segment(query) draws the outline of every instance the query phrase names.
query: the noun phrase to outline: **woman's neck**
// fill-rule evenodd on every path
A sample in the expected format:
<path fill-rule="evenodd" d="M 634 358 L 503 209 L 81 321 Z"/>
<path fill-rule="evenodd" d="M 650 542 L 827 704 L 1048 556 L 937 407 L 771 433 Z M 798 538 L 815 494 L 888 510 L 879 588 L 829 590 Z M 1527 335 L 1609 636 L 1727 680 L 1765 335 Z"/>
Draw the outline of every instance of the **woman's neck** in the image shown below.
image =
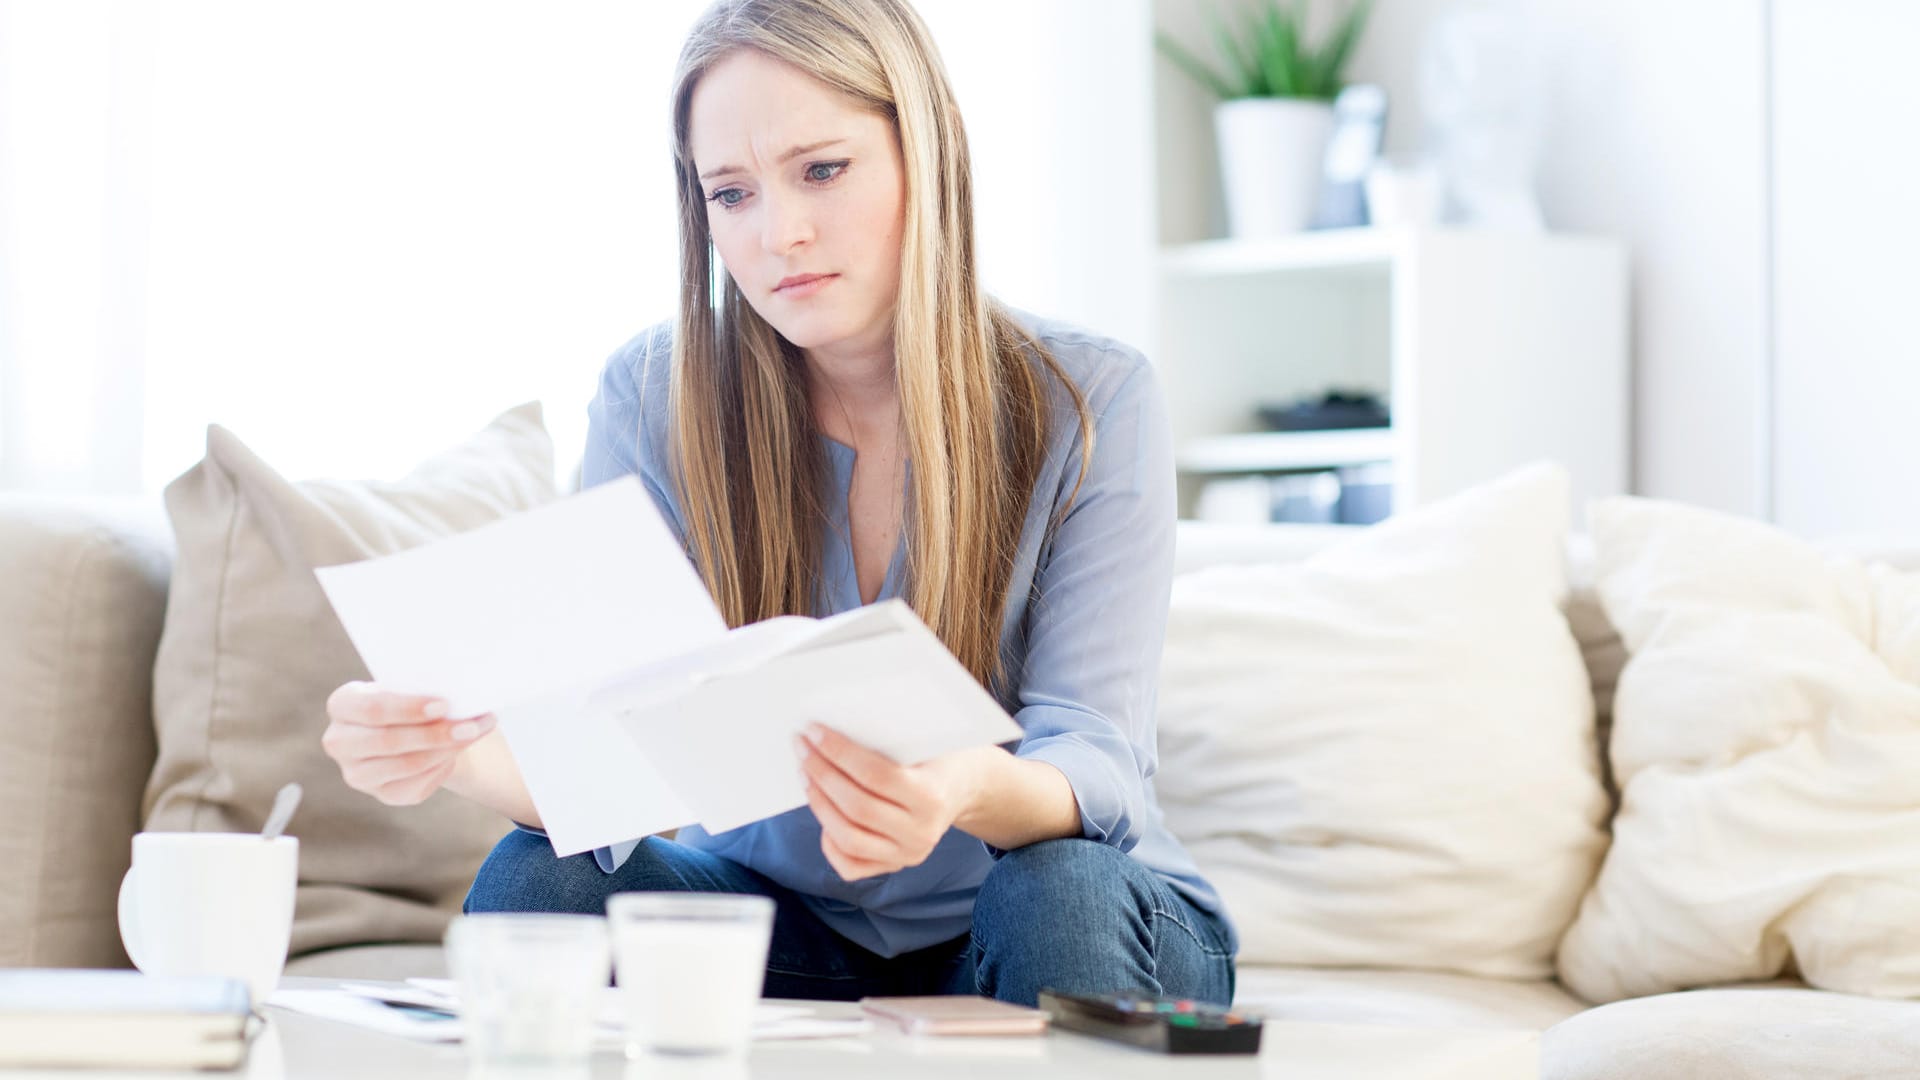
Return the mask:
<path fill-rule="evenodd" d="M 804 351 L 809 380 L 809 393 L 818 425 L 829 435 L 856 448 L 893 435 L 899 421 L 899 404 L 893 351 L 890 344 L 879 348 L 811 349 Z"/>

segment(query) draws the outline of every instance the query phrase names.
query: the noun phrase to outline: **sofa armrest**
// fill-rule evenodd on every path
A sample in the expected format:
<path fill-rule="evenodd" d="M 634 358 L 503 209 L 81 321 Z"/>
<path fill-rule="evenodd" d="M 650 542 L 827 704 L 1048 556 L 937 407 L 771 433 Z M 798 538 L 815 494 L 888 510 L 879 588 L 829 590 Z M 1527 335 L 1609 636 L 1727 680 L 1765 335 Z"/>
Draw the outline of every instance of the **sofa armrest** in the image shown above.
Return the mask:
<path fill-rule="evenodd" d="M 151 674 L 165 609 L 172 545 L 160 501 L 3 493 L 0 499 L 0 857 L 10 882 L 0 893 L 0 967 L 126 966 L 115 913 L 118 883 L 130 860 L 130 838 L 139 826 L 143 792 L 156 755 L 151 710 Z"/>

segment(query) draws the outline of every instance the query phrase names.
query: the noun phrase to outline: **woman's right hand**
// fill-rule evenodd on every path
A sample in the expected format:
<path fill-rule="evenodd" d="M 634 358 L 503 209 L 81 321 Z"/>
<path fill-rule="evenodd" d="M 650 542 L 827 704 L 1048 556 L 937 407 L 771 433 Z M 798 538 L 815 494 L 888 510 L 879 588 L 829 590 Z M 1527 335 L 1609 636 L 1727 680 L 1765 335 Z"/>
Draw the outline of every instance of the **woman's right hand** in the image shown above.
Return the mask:
<path fill-rule="evenodd" d="M 392 806 L 411 805 L 423 801 L 441 787 L 453 773 L 460 753 L 496 726 L 493 714 L 454 719 L 446 718 L 446 701 L 430 696 L 402 694 L 386 690 L 371 682 L 348 682 L 331 693 L 326 706 L 329 722 L 321 740 L 324 751 L 339 764 L 345 783 Z"/>

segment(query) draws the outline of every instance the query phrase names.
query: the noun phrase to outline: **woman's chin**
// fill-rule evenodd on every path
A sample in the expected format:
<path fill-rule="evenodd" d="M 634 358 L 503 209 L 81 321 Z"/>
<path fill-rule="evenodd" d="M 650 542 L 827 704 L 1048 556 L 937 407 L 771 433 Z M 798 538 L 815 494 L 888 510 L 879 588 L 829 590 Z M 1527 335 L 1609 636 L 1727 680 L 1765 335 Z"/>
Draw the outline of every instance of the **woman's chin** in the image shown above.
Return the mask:
<path fill-rule="evenodd" d="M 836 319 L 824 311 L 799 315 L 788 313 L 776 313 L 779 317 L 766 320 L 790 343 L 800 349 L 812 349 L 830 345 L 847 339 L 853 332 L 844 319 Z"/>

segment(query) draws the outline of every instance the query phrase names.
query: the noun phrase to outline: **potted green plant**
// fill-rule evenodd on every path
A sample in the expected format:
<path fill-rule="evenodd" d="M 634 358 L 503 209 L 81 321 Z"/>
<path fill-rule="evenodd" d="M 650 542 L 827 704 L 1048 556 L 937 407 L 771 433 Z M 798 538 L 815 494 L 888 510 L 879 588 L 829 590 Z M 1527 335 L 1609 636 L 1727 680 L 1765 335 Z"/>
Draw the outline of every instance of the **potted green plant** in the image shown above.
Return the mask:
<path fill-rule="evenodd" d="M 1217 11 L 1210 13 L 1211 28 L 1226 66 L 1217 69 L 1164 33 L 1157 34 L 1157 46 L 1168 58 L 1219 99 L 1215 119 L 1231 231 L 1237 238 L 1300 232 L 1310 221 L 1318 192 L 1325 149 L 1333 127 L 1332 101 L 1343 87 L 1343 72 L 1370 12 L 1371 0 L 1355 0 L 1319 43 L 1309 41 L 1308 0 L 1257 0 L 1246 7 L 1237 25 L 1232 27 Z"/>

